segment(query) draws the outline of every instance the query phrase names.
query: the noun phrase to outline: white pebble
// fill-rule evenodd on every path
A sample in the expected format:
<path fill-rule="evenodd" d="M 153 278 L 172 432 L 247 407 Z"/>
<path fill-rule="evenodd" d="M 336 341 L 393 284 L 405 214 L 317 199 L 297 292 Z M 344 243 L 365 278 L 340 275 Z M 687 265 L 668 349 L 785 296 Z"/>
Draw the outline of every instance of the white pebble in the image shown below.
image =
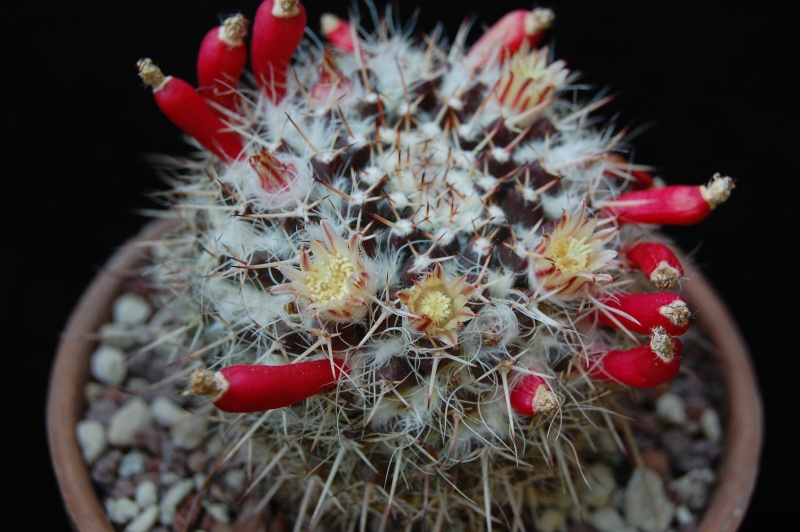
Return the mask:
<path fill-rule="evenodd" d="M 116 299 L 112 312 L 113 320 L 118 323 L 122 323 L 132 325 L 143 324 L 149 318 L 153 311 L 151 306 L 142 296 L 132 293 L 128 293 L 120 296 Z"/>
<path fill-rule="evenodd" d="M 118 348 L 107 344 L 101 344 L 91 356 L 90 365 L 92 376 L 98 381 L 104 384 L 115 386 L 122 384 L 126 378 L 128 369 L 127 360 L 125 352 Z"/>
<path fill-rule="evenodd" d="M 670 482 L 669 486 L 674 492 L 680 501 L 690 508 L 696 510 L 704 508 L 706 504 L 713 485 L 717 479 L 716 474 L 710 469 L 704 468 L 692 470 Z"/>
<path fill-rule="evenodd" d="M 195 489 L 199 492 L 203 490 L 208 480 L 207 474 L 202 472 L 198 472 L 193 475 L 195 485 Z"/>
<path fill-rule="evenodd" d="M 162 486 L 170 486 L 175 484 L 184 478 L 180 475 L 175 472 L 171 471 L 163 471 L 160 476 L 159 481 Z"/>
<path fill-rule="evenodd" d="M 144 480 L 136 486 L 135 499 L 140 508 L 145 508 L 156 504 L 158 499 L 158 488 L 155 482 L 151 480 Z"/>
<path fill-rule="evenodd" d="M 700 427 L 706 439 L 712 442 L 719 442 L 722 438 L 723 433 L 719 417 L 716 411 L 712 408 L 706 408 L 702 413 L 699 420 Z"/>
<path fill-rule="evenodd" d="M 676 511 L 676 520 L 680 525 L 687 526 L 693 524 L 695 520 L 692 513 L 686 506 L 681 504 L 677 506 Z"/>
<path fill-rule="evenodd" d="M 142 377 L 130 377 L 125 384 L 125 388 L 131 392 L 140 391 L 145 391 L 153 384 L 146 379 Z"/>
<path fill-rule="evenodd" d="M 146 532 L 152 529 L 158 521 L 159 509 L 157 505 L 154 504 L 147 507 L 132 521 L 125 527 L 124 532 Z"/>
<path fill-rule="evenodd" d="M 209 423 L 208 417 L 200 416 L 196 416 L 192 416 L 179 420 L 170 430 L 171 441 L 177 448 L 187 450 L 194 450 L 201 444 L 206 437 Z"/>
<path fill-rule="evenodd" d="M 537 530 L 544 532 L 558 532 L 565 529 L 567 519 L 565 514 L 561 510 L 554 508 L 546 508 L 541 514 L 537 522 Z"/>
<path fill-rule="evenodd" d="M 597 463 L 590 466 L 587 475 L 586 483 L 581 483 L 581 500 L 586 502 L 586 504 L 593 508 L 599 508 L 607 505 L 614 495 L 616 488 L 616 482 L 613 470 L 610 466 L 602 463 Z"/>
<path fill-rule="evenodd" d="M 230 469 L 223 474 L 222 483 L 233 492 L 237 496 L 243 492 L 246 486 L 247 477 L 245 471 L 241 469 Z"/>
<path fill-rule="evenodd" d="M 645 467 L 639 467 L 634 470 L 625 489 L 623 506 L 626 519 L 629 524 L 637 527 L 644 532 L 666 532 L 673 518 L 675 506 L 666 495 L 662 478 L 657 472 Z"/>
<path fill-rule="evenodd" d="M 98 332 L 103 342 L 123 349 L 128 349 L 135 346 L 142 332 L 134 330 L 130 325 L 121 323 L 112 322 L 101 325 Z"/>
<path fill-rule="evenodd" d="M 673 392 L 667 392 L 658 397 L 655 407 L 657 416 L 663 420 L 674 425 L 681 425 L 685 423 L 687 418 L 684 401 L 679 395 Z"/>
<path fill-rule="evenodd" d="M 106 502 L 106 511 L 110 520 L 114 523 L 119 524 L 123 524 L 128 522 L 135 518 L 139 514 L 140 510 L 138 506 L 134 501 L 127 497 L 120 497 L 118 498 L 108 499 Z"/>
<path fill-rule="evenodd" d="M 87 420 L 85 419 L 78 422 L 76 426 L 77 439 L 83 455 L 84 459 L 88 464 L 91 464 L 106 451 L 108 442 L 106 429 L 101 422 L 94 420 Z"/>
<path fill-rule="evenodd" d="M 114 414 L 111 420 L 108 435 L 109 443 L 123 447 L 132 445 L 137 432 L 148 426 L 152 420 L 152 415 L 146 402 L 141 397 L 133 397 L 121 406 Z"/>
<path fill-rule="evenodd" d="M 589 515 L 588 522 L 599 532 L 636 532 L 635 528 L 627 525 L 622 517 L 615 508 L 609 506 L 597 510 Z"/>
<path fill-rule="evenodd" d="M 176 483 L 167 490 L 160 501 L 160 523 L 164 525 L 168 525 L 173 523 L 177 508 L 186 497 L 191 493 L 194 488 L 194 481 L 191 479 L 186 479 Z"/>
<path fill-rule="evenodd" d="M 105 387 L 101 384 L 95 381 L 88 381 L 85 386 L 84 391 L 84 396 L 87 402 L 90 403 L 97 401 L 103 397 Z"/>
<path fill-rule="evenodd" d="M 130 479 L 140 475 L 145 472 L 148 458 L 147 454 L 141 451 L 136 450 L 128 453 L 123 456 L 120 461 L 117 472 L 119 477 L 125 479 Z"/>
<path fill-rule="evenodd" d="M 171 427 L 181 420 L 193 415 L 181 407 L 168 397 L 164 396 L 158 396 L 153 401 L 151 405 L 151 411 L 156 422 L 160 425 L 166 427 Z"/>
<path fill-rule="evenodd" d="M 220 503 L 206 505 L 205 507 L 206 511 L 219 523 L 226 524 L 230 523 L 230 510 L 228 506 L 224 504 Z"/>
<path fill-rule="evenodd" d="M 211 455 L 219 455 L 224 452 L 227 447 L 224 439 L 220 436 L 219 432 L 213 432 L 207 439 L 205 445 L 207 452 Z"/>

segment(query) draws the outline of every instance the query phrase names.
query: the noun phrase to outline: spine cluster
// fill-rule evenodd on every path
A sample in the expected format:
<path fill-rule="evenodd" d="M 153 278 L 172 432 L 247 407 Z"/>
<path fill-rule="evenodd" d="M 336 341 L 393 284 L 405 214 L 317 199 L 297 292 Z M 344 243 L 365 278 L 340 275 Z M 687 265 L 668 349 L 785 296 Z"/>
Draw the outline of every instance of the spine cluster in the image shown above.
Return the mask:
<path fill-rule="evenodd" d="M 555 18 L 550 9 L 518 10 L 508 13 L 471 43 L 467 24 L 451 43 L 439 32 L 412 38 L 382 17 L 368 34 L 356 19 L 321 16 L 322 41 L 303 40 L 308 18 L 301 2 L 264 0 L 251 21 L 237 13 L 209 32 L 198 52 L 198 86 L 166 74 L 149 57 L 138 61 L 139 72 L 161 109 L 197 149 L 195 157 L 176 159 L 162 168 L 172 186 L 164 194 L 177 225 L 153 247 L 152 277 L 160 305 L 172 312 L 176 336 L 184 339 L 176 358 L 186 370 L 187 393 L 207 397 L 228 430 L 248 439 L 264 495 L 294 509 L 298 523 L 385 528 L 417 522 L 453 522 L 488 528 L 500 518 L 526 522 L 520 499 L 577 477 L 582 449 L 593 447 L 592 434 L 607 427 L 606 398 L 611 391 L 661 386 L 677 376 L 692 312 L 680 294 L 683 266 L 659 226 L 697 224 L 728 198 L 734 181 L 716 173 L 704 186 L 666 185 L 649 168 L 628 161 L 625 137 L 611 126 L 597 127 L 593 115 L 604 101 L 582 98 L 573 72 L 540 43 Z"/>

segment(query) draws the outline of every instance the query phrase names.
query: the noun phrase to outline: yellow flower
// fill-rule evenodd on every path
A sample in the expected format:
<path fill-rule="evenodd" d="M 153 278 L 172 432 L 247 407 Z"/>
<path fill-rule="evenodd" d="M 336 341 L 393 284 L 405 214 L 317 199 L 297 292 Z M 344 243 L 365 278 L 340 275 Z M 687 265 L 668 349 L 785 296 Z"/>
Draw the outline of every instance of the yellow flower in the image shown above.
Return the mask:
<path fill-rule="evenodd" d="M 362 258 L 363 252 L 359 245 L 359 235 L 355 233 L 349 242 L 331 230 L 324 221 L 320 224 L 324 234 L 324 241 L 312 241 L 307 249 L 300 251 L 300 268 L 282 267 L 281 272 L 292 282 L 272 288 L 273 293 L 290 290 L 296 294 L 300 307 L 313 315 L 316 320 L 320 318 L 337 322 L 348 322 L 360 320 L 367 313 L 369 296 L 375 291 Z"/>
<path fill-rule="evenodd" d="M 543 234 L 541 240 L 533 250 L 529 273 L 531 284 L 561 299 L 567 299 L 579 296 L 586 291 L 593 291 L 612 282 L 612 276 L 602 272 L 615 264 L 616 250 L 603 248 L 604 244 L 610 240 L 619 230 L 615 225 L 599 230 L 597 218 L 586 218 L 586 206 L 584 202 L 571 217 L 565 212 L 550 234 Z"/>
<path fill-rule="evenodd" d="M 465 276 L 448 280 L 440 263 L 436 263 L 431 271 L 427 273 L 421 281 L 415 280 L 413 287 L 399 291 L 397 296 L 410 313 L 407 319 L 412 330 L 438 340 L 448 346 L 457 347 L 457 327 L 476 316 L 466 305 L 477 286 L 468 283 Z"/>
<path fill-rule="evenodd" d="M 548 64 L 549 49 L 545 47 L 537 50 L 530 51 L 526 48 L 521 49 L 504 63 L 502 73 L 494 89 L 494 93 L 499 103 L 506 111 L 511 113 L 510 119 L 517 127 L 526 127 L 535 121 L 539 113 L 562 87 L 566 81 L 569 72 L 565 67 L 565 61 L 556 61 Z"/>

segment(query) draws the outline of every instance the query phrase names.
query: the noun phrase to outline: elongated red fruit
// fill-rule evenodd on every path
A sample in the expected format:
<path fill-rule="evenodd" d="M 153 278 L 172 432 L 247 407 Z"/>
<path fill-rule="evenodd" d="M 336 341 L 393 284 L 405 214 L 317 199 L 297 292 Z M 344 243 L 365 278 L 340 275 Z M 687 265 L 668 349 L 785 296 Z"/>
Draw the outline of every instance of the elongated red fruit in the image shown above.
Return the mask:
<path fill-rule="evenodd" d="M 638 333 L 649 334 L 654 328 L 661 327 L 670 335 L 678 336 L 683 334 L 689 329 L 691 314 L 683 297 L 671 292 L 659 292 L 655 293 L 629 293 L 617 294 L 602 301 L 607 310 L 598 310 L 597 319 L 600 324 L 618 328 L 622 327 L 632 332 Z M 632 317 L 632 319 L 613 311 L 620 311 Z"/>
<path fill-rule="evenodd" d="M 639 388 L 650 388 L 662 385 L 674 379 L 679 372 L 682 353 L 682 344 L 680 339 L 671 337 L 664 331 L 655 331 L 648 344 L 625 350 L 617 350 L 609 351 L 592 359 L 587 368 L 587 373 L 596 379 L 616 382 L 629 386 Z"/>
<path fill-rule="evenodd" d="M 659 242 L 638 242 L 625 249 L 623 253 L 633 267 L 642 271 L 654 285 L 663 290 L 671 288 L 683 277 L 684 271 L 679 259 L 666 244 Z"/>
<path fill-rule="evenodd" d="M 321 16 L 320 25 L 323 34 L 330 43 L 336 48 L 348 53 L 354 53 L 355 49 L 355 44 L 353 37 L 351 25 L 346 21 L 332 14 L 326 13 Z"/>
<path fill-rule="evenodd" d="M 353 93 L 353 81 L 344 76 L 339 66 L 333 51 L 330 47 L 325 47 L 323 53 L 323 61 L 317 68 L 319 75 L 318 80 L 309 88 L 309 97 L 312 102 L 317 105 L 324 105 L 328 107 L 333 107 L 339 100 Z"/>
<path fill-rule="evenodd" d="M 151 87 L 157 104 L 163 113 L 178 127 L 197 141 L 202 146 L 226 162 L 234 161 L 243 150 L 243 140 L 237 132 L 231 130 L 214 112 L 197 90 L 184 80 L 171 76 L 165 76 L 162 72 L 148 57 L 137 62 L 140 76 L 147 85 Z"/>
<path fill-rule="evenodd" d="M 312 396 L 336 386 L 337 382 L 350 370 L 343 359 L 335 358 L 300 362 L 282 365 L 268 365 L 250 364 L 232 365 L 214 373 L 202 369 L 192 375 L 192 393 L 203 396 L 211 396 L 216 407 L 226 412 L 235 413 L 251 413 L 286 407 L 304 400 Z"/>
<path fill-rule="evenodd" d="M 264 0 L 259 6 L 255 15 L 252 27 L 251 54 L 251 65 L 257 86 L 274 102 L 278 102 L 285 96 L 287 73 L 292 57 L 303 38 L 307 21 L 305 7 L 297 0 Z"/>
<path fill-rule="evenodd" d="M 248 160 L 249 163 L 259 177 L 263 190 L 267 192 L 276 192 L 285 188 L 289 183 L 293 174 L 297 170 L 293 167 L 288 167 L 266 150 L 262 150 L 258 154 L 251 156 Z"/>
<path fill-rule="evenodd" d="M 633 165 L 620 154 L 612 152 L 608 152 L 604 156 L 606 167 L 604 174 L 609 177 L 622 178 L 631 181 L 631 186 L 635 189 L 646 189 L 652 187 L 654 183 L 653 176 L 647 171 Z"/>
<path fill-rule="evenodd" d="M 248 22 L 243 15 L 239 14 L 226 18 L 223 24 L 212 29 L 208 32 L 201 43 L 197 63 L 197 71 L 200 94 L 209 101 L 221 107 L 233 111 L 238 107 L 239 95 L 237 91 L 247 59 L 247 49 L 244 41 L 247 31 Z"/>
<path fill-rule="evenodd" d="M 513 409 L 519 413 L 526 416 L 531 416 L 536 414 L 549 412 L 557 408 L 560 405 L 558 399 L 547 384 L 544 378 L 537 375 L 530 374 L 526 374 L 512 387 L 509 396 L 510 402 Z"/>
<path fill-rule="evenodd" d="M 485 66 L 490 60 L 495 59 L 502 61 L 525 46 L 532 48 L 536 46 L 541 39 L 545 30 L 550 27 L 554 18 L 554 14 L 552 10 L 545 8 L 538 8 L 531 10 L 519 9 L 511 11 L 502 17 L 481 36 L 470 48 L 467 55 L 467 59 L 473 68 L 479 68 Z"/>
<path fill-rule="evenodd" d="M 634 223 L 676 225 L 691 225 L 702 221 L 720 204 L 727 200 L 734 185 L 731 177 L 724 177 L 717 173 L 712 178 L 708 185 L 673 185 L 634 191 L 622 194 L 604 208 L 605 213 L 616 216 L 618 223 L 623 224 Z"/>

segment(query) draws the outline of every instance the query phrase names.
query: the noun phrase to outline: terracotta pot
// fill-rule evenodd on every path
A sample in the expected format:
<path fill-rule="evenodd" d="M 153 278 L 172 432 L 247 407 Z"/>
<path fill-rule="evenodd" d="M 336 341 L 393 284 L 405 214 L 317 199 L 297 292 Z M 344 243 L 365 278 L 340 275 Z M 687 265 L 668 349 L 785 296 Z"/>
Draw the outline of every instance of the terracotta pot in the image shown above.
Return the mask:
<path fill-rule="evenodd" d="M 68 320 L 63 338 L 58 347 L 51 374 L 47 407 L 47 428 L 52 462 L 68 515 L 76 530 L 87 532 L 114 530 L 96 493 L 76 437 L 76 425 L 82 417 L 85 405 L 84 386 L 90 377 L 89 360 L 96 347 L 95 331 L 110 320 L 113 302 L 146 256 L 146 248 L 133 245 L 138 241 L 151 239 L 164 231 L 170 222 L 161 221 L 147 224 L 139 234 L 116 252 L 86 290 Z M 725 427 L 724 453 L 718 471 L 718 481 L 699 528 L 702 532 L 722 532 L 738 530 L 750 502 L 759 470 L 763 436 L 763 410 L 761 397 L 748 349 L 738 328 L 724 302 L 696 268 L 687 267 L 685 274 L 693 279 L 684 284 L 683 294 L 692 309 L 697 310 L 699 325 L 714 342 L 726 389 L 728 418 Z"/>

